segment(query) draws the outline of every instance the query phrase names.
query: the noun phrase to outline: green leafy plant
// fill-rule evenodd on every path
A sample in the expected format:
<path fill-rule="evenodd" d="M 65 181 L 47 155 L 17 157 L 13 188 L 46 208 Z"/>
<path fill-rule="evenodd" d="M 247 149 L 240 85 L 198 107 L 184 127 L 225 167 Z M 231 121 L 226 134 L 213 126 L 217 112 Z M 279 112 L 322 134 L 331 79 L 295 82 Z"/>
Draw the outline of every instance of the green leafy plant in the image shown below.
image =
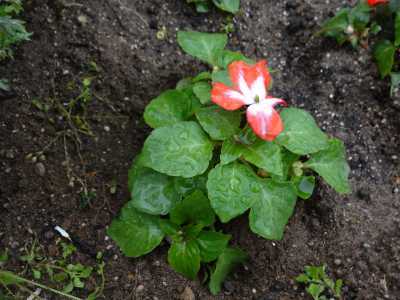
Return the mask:
<path fill-rule="evenodd" d="M 335 16 L 324 23 L 319 33 L 326 36 L 335 38 L 340 45 L 348 41 L 356 49 L 359 45 L 368 48 L 371 40 L 373 41 L 372 52 L 382 78 L 389 76 L 391 77 L 391 95 L 400 82 L 399 62 L 395 54 L 398 52 L 400 44 L 400 2 L 396 0 L 389 1 L 385 0 L 360 0 L 358 4 L 352 8 L 342 8 Z"/>
<path fill-rule="evenodd" d="M 33 293 L 27 286 L 33 286 L 42 288 L 51 292 L 70 299 L 81 299 L 70 294 L 76 289 L 81 289 L 85 287 L 85 282 L 92 275 L 94 268 L 90 266 L 85 266 L 79 263 L 71 263 L 71 255 L 77 250 L 73 244 L 61 243 L 62 249 L 62 258 L 51 259 L 44 256 L 40 247 L 35 240 L 31 246 L 25 250 L 25 254 L 18 259 L 26 264 L 25 270 L 20 275 L 14 272 L 7 270 L 3 270 L 1 264 L 5 264 L 8 260 L 7 252 L 0 256 L 0 285 L 3 286 L 8 295 L 16 297 L 15 293 L 11 290 L 11 286 L 14 286 L 22 292 Z M 101 284 L 92 292 L 87 296 L 86 300 L 93 300 L 101 296 L 104 288 L 104 264 L 101 253 L 98 253 L 97 259 L 96 272 L 101 278 Z M 40 280 L 46 280 L 56 285 L 57 289 L 38 282 Z M 33 277 L 33 280 L 27 279 L 29 275 Z"/>
<path fill-rule="evenodd" d="M 240 8 L 240 0 L 185 0 L 189 3 L 193 3 L 195 5 L 197 12 L 204 13 L 209 11 L 211 7 L 212 4 L 224 11 L 234 14 L 238 12 Z"/>
<path fill-rule="evenodd" d="M 137 257 L 147 254 L 159 245 L 164 238 L 171 244 L 168 254 L 168 260 L 173 269 L 194 280 L 203 264 L 205 271 L 210 270 L 210 292 L 218 293 L 222 282 L 234 265 L 244 261 L 246 256 L 243 251 L 228 246 L 230 236 L 221 232 L 220 222 L 225 223 L 249 211 L 249 224 L 252 231 L 262 237 L 272 240 L 280 240 L 283 236 L 286 225 L 295 208 L 297 197 L 308 200 L 312 195 L 315 183 L 315 172 L 324 178 L 328 184 L 340 193 L 347 193 L 351 190 L 348 181 L 349 168 L 345 159 L 345 150 L 342 142 L 323 133 L 309 113 L 298 108 L 284 108 L 278 113 L 273 107 L 285 101 L 266 95 L 266 88 L 270 88 L 271 80 L 265 61 L 256 63 L 239 53 L 225 49 L 228 37 L 224 34 L 189 32 L 178 32 L 178 43 L 185 52 L 210 65 L 211 70 L 180 81 L 175 88 L 164 92 L 149 103 L 144 112 L 144 121 L 154 129 L 145 142 L 141 153 L 136 157 L 130 170 L 128 186 L 131 193 L 131 199 L 122 209 L 119 217 L 113 221 L 108 231 L 126 256 Z"/>
<path fill-rule="evenodd" d="M 325 300 L 334 298 L 338 299 L 342 299 L 341 295 L 341 291 L 343 284 L 343 280 L 339 279 L 335 281 L 330 278 L 326 273 L 326 266 L 324 265 L 319 267 L 315 266 L 305 266 L 305 272 L 297 277 L 296 276 L 296 281 L 306 285 L 306 290 L 308 294 L 312 296 L 314 300 Z"/>
<path fill-rule="evenodd" d="M 23 41 L 29 40 L 31 34 L 27 32 L 23 21 L 14 18 L 21 13 L 22 9 L 23 11 L 21 0 L 7 0 L 2 4 L 0 4 L 0 60 L 4 59 L 8 57 L 13 57 L 13 51 L 12 46 L 17 44 Z"/>

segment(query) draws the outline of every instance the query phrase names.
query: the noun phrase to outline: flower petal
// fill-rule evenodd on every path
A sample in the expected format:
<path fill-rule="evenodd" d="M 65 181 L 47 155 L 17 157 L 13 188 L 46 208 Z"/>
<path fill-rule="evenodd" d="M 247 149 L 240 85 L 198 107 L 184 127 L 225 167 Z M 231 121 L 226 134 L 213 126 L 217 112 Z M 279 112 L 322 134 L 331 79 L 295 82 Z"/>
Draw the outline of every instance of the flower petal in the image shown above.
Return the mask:
<path fill-rule="evenodd" d="M 266 100 L 259 103 L 254 104 L 248 107 L 247 112 L 247 120 L 250 126 L 253 130 L 257 136 L 264 140 L 271 141 L 275 139 L 283 130 L 283 123 L 280 116 L 277 111 L 273 107 L 273 103 Z M 271 99 L 276 99 L 275 97 Z"/>
<path fill-rule="evenodd" d="M 267 64 L 266 60 L 262 60 L 254 65 L 249 65 L 242 61 L 236 61 L 232 63 L 228 66 L 228 70 L 232 83 L 234 84 L 234 88 L 242 92 L 246 96 L 247 104 L 252 104 L 255 100 L 256 95 L 261 99 L 265 99 L 266 95 L 266 90 L 269 86 L 271 81 L 271 77 L 266 66 Z"/>
<path fill-rule="evenodd" d="M 236 110 L 240 108 L 246 104 L 245 97 L 239 92 L 229 87 L 222 83 L 216 82 L 218 83 L 213 83 L 213 87 L 211 93 L 211 99 L 212 101 L 226 110 Z"/>
<path fill-rule="evenodd" d="M 368 5 L 371 6 L 376 6 L 380 4 L 384 4 L 390 2 L 387 0 L 368 0 Z"/>

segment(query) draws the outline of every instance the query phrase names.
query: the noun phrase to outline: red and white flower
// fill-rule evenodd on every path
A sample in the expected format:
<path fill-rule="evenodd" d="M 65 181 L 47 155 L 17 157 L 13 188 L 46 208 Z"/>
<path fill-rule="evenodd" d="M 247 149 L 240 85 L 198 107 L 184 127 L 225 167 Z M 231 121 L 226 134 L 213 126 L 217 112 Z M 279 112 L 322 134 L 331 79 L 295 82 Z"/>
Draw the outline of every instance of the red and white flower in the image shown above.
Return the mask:
<path fill-rule="evenodd" d="M 229 87 L 221 82 L 213 83 L 211 94 L 212 101 L 226 110 L 236 110 L 246 105 L 248 106 L 246 115 L 249 124 L 257 136 L 264 140 L 271 141 L 275 139 L 283 130 L 283 124 L 279 114 L 274 108 L 277 104 L 286 105 L 284 100 L 268 96 L 267 89 L 271 82 L 271 77 L 268 71 L 266 60 L 262 60 L 253 65 L 249 65 L 242 61 L 235 61 L 228 66 L 228 71 L 233 87 Z"/>
<path fill-rule="evenodd" d="M 375 6 L 376 6 L 380 4 L 384 4 L 390 2 L 387 0 L 368 0 L 368 5 L 372 7 Z"/>

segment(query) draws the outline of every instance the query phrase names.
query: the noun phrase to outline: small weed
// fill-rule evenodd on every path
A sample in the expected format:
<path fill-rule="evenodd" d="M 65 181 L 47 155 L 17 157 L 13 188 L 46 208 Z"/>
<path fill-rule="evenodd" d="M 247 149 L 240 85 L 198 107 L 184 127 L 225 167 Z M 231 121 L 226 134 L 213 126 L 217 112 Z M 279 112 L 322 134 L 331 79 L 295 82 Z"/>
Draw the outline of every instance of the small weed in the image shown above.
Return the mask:
<path fill-rule="evenodd" d="M 326 265 L 324 265 L 319 267 L 315 266 L 305 266 L 305 272 L 297 277 L 296 278 L 297 282 L 305 284 L 307 293 L 311 295 L 314 300 L 325 300 L 330 299 L 331 296 L 337 299 L 342 299 L 341 295 L 341 291 L 343 284 L 343 280 L 339 279 L 335 281 L 330 278 L 326 273 Z M 326 296 L 329 295 L 330 297 Z"/>
<path fill-rule="evenodd" d="M 22 295 L 26 293 L 32 295 L 33 293 L 28 286 L 38 287 L 43 289 L 71 299 L 81 299 L 70 294 L 76 289 L 83 289 L 87 280 L 96 273 L 101 279 L 100 284 L 88 295 L 87 299 L 92 300 L 97 298 L 102 295 L 105 280 L 104 271 L 105 263 L 103 262 L 101 252 L 98 253 L 96 267 L 82 265 L 81 263 L 73 263 L 72 256 L 77 249 L 73 244 L 61 242 L 61 257 L 53 259 L 45 256 L 41 247 L 35 239 L 30 247 L 26 247 L 25 254 L 18 259 L 26 264 L 23 271 L 19 274 L 3 269 L 8 260 L 8 252 L 6 251 L 0 254 L 0 284 L 4 289 L 3 294 L 13 297 L 16 299 L 18 295 Z M 40 280 L 48 281 L 50 286 L 55 286 L 55 288 L 36 282 Z M 34 281 L 26 278 L 32 277 Z"/>

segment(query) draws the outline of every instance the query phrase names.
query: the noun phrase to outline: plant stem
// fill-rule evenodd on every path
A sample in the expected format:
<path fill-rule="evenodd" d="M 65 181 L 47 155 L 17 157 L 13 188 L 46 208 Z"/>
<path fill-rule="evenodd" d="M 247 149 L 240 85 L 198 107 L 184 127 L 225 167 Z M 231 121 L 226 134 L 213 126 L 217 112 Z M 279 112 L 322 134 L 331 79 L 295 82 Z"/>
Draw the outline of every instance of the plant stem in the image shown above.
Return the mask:
<path fill-rule="evenodd" d="M 77 300 L 84 300 L 80 298 L 74 296 L 57 290 L 33 281 L 26 279 L 15 274 L 10 272 L 7 272 L 6 276 L 10 276 L 19 281 L 22 282 L 35 286 L 39 287 L 46 290 L 50 291 L 54 293 L 65 297 L 70 299 Z M 0 271 L 0 274 L 4 272 L 2 271 Z"/>

